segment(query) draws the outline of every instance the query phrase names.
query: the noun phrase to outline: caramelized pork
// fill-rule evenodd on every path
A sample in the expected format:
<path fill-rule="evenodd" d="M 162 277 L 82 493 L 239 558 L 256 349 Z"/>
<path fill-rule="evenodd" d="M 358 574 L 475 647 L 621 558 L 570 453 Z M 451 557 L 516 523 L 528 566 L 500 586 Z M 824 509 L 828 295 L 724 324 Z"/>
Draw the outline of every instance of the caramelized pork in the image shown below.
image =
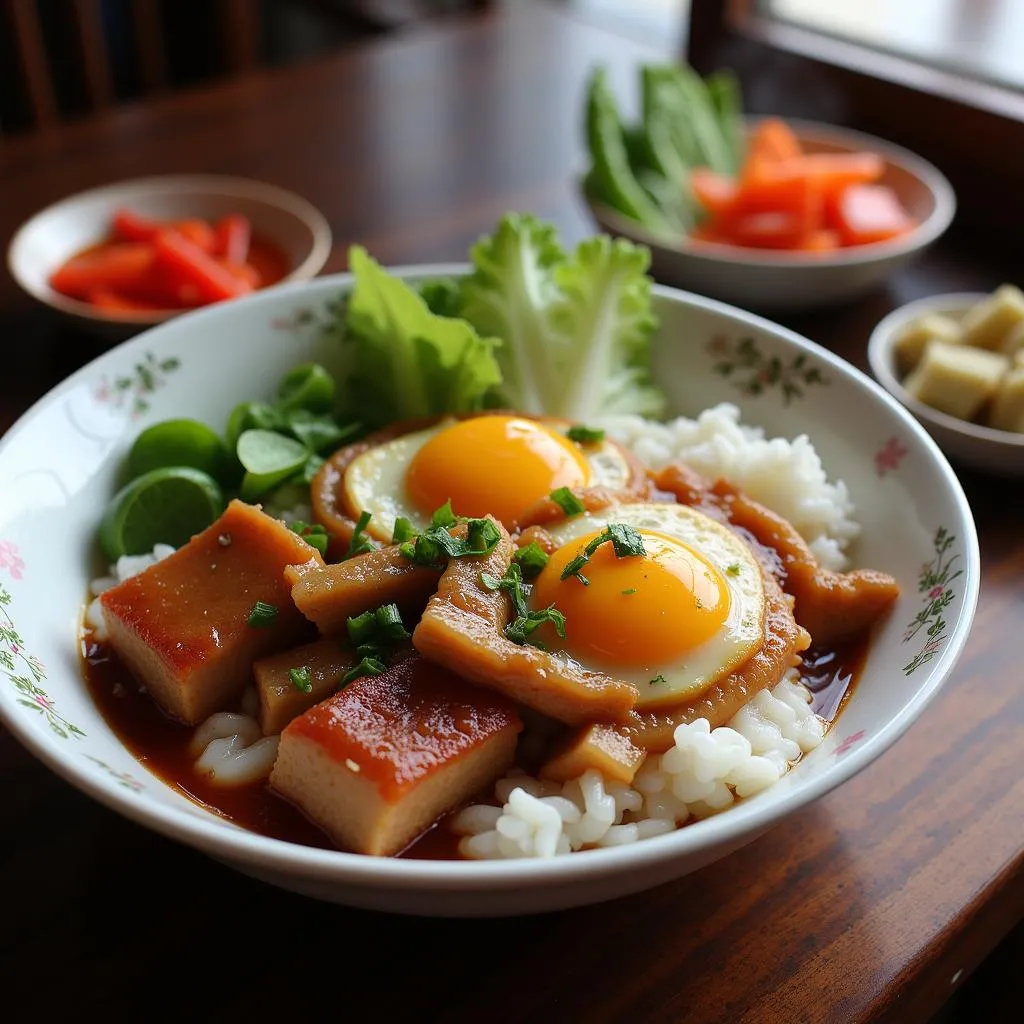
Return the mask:
<path fill-rule="evenodd" d="M 297 608 L 325 635 L 344 632 L 348 618 L 388 603 L 396 603 L 404 614 L 418 614 L 435 588 L 440 575 L 440 570 L 415 564 L 400 554 L 398 545 L 390 545 L 332 565 L 295 566 L 286 571 L 286 578 L 291 587 L 291 598 Z"/>
<path fill-rule="evenodd" d="M 264 735 L 278 734 L 294 718 L 330 695 L 338 688 L 342 679 L 360 660 L 355 651 L 338 637 L 324 637 L 311 643 L 257 660 L 253 668 L 260 708 L 259 721 Z"/>
<path fill-rule="evenodd" d="M 759 543 L 777 554 L 777 570 L 782 587 L 795 599 L 794 612 L 797 622 L 809 632 L 817 644 L 827 645 L 855 636 L 867 629 L 888 611 L 899 595 L 898 583 L 888 574 L 868 569 L 839 573 L 822 568 L 799 533 L 789 522 L 721 479 L 710 486 L 686 466 L 670 465 L 655 475 L 656 486 L 677 495 L 677 500 L 723 518 L 733 526 L 748 533 Z"/>
<path fill-rule="evenodd" d="M 112 648 L 168 715 L 192 725 L 233 702 L 251 679 L 253 662 L 268 653 L 298 644 L 311 630 L 292 603 L 283 572 L 290 564 L 322 564 L 319 553 L 278 520 L 265 515 L 259 508 L 234 500 L 218 520 L 169 557 L 103 593 L 100 601 Z M 248 621 L 257 601 L 273 607 L 272 619 Z"/>
<path fill-rule="evenodd" d="M 384 674 L 357 680 L 292 721 L 282 732 L 277 759 L 270 777 L 270 788 L 299 808 L 326 831 L 341 848 L 383 857 L 399 852 L 441 816 L 485 790 L 511 766 L 521 723 L 511 701 L 467 684 L 444 669 L 413 656 L 390 667 Z"/>
<path fill-rule="evenodd" d="M 536 710 L 568 724 L 625 720 L 638 695 L 634 686 L 597 672 L 588 671 L 566 658 L 553 655 L 532 646 L 515 644 L 503 634 L 512 610 L 506 593 L 486 589 L 481 582 L 481 573 L 502 579 L 511 563 L 514 546 L 507 532 L 498 523 L 501 539 L 488 556 L 452 558 L 413 634 L 413 645 L 425 657 L 446 667 L 480 686 L 495 689 Z"/>
<path fill-rule="evenodd" d="M 634 745 L 625 731 L 602 723 L 577 728 L 561 741 L 540 770 L 539 776 L 559 782 L 567 782 L 584 774 L 587 770 L 596 769 L 607 779 L 613 779 L 629 785 L 646 758 L 646 751 Z"/>

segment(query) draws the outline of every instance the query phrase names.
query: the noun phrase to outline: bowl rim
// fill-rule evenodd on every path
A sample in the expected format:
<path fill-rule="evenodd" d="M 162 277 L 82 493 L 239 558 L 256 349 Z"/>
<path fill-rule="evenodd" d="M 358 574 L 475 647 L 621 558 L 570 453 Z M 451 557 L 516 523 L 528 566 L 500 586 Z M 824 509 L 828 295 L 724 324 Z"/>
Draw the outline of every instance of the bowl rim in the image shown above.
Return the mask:
<path fill-rule="evenodd" d="M 966 568 L 961 612 L 940 655 L 932 662 L 927 683 L 891 720 L 845 754 L 831 774 L 817 776 L 790 792 L 782 808 L 750 802 L 738 806 L 739 815 L 720 814 L 636 843 L 584 851 L 583 855 L 482 861 L 441 861 L 375 857 L 343 851 L 308 847 L 260 835 L 189 809 L 136 799 L 115 781 L 81 767 L 57 747 L 45 743 L 20 717 L 8 715 L 0 703 L 4 724 L 40 761 L 71 784 L 114 811 L 166 837 L 190 845 L 241 870 L 278 873 L 292 878 L 398 891 L 503 891 L 526 884 L 550 887 L 563 883 L 614 876 L 624 870 L 641 870 L 731 843 L 735 846 L 748 842 L 849 780 L 887 751 L 914 723 L 943 686 L 962 653 L 975 618 L 980 584 L 980 552 L 976 522 L 960 482 L 939 446 L 909 412 L 868 375 L 824 347 L 764 317 L 682 289 L 656 284 L 651 293 L 664 299 L 696 306 L 770 333 L 783 342 L 807 350 L 855 387 L 865 388 L 887 406 L 928 455 L 958 514 Z M 94 374 L 98 365 L 120 348 L 152 346 L 155 333 L 181 328 L 181 317 L 168 324 L 150 328 L 102 353 L 54 386 L 32 405 L 0 439 L 0 452 L 17 438 L 38 410 Z M 285 297 L 300 297 L 306 289 L 326 290 L 350 286 L 353 276 L 346 271 L 253 293 L 230 303 L 201 308 L 184 314 L 197 327 L 240 307 L 279 303 Z M 410 279 L 465 274 L 470 268 L 466 263 L 388 265 L 388 273 Z"/>
<path fill-rule="evenodd" d="M 897 307 L 879 321 L 870 334 L 867 346 L 867 356 L 872 372 L 885 389 L 922 421 L 982 444 L 998 446 L 1007 450 L 1020 450 L 1024 455 L 1024 433 L 1016 433 L 962 420 L 925 404 L 906 391 L 895 372 L 892 355 L 899 330 L 915 317 L 931 312 L 963 312 L 972 304 L 989 296 L 992 292 L 963 292 L 959 293 L 942 293 L 918 299 Z"/>
<path fill-rule="evenodd" d="M 827 142 L 855 149 L 869 149 L 876 152 L 888 163 L 902 168 L 919 181 L 932 195 L 934 207 L 931 213 L 910 232 L 895 239 L 839 249 L 825 254 L 762 249 L 703 242 L 697 247 L 675 244 L 587 195 L 582 173 L 576 179 L 578 192 L 596 219 L 609 225 L 616 233 L 663 253 L 708 261 L 725 267 L 776 268 L 814 267 L 828 269 L 868 264 L 918 251 L 933 243 L 949 228 L 957 209 L 956 194 L 948 178 L 931 162 L 900 145 L 859 130 L 812 120 L 786 117 L 785 121 L 801 140 Z M 749 125 L 770 119 L 770 115 L 745 115 L 743 119 Z"/>
<path fill-rule="evenodd" d="M 47 287 L 37 287 L 25 276 L 20 252 L 29 234 L 43 219 L 86 200 L 105 198 L 129 191 L 137 195 L 184 195 L 218 194 L 263 201 L 292 215 L 307 226 L 313 239 L 306 258 L 272 286 L 314 278 L 329 259 L 333 243 L 332 230 L 324 214 L 308 200 L 297 193 L 271 183 L 235 175 L 204 173 L 186 173 L 145 176 L 117 181 L 73 193 L 43 207 L 19 225 L 7 246 L 6 263 L 9 274 L 21 289 L 45 306 L 79 318 L 102 323 L 154 326 L 193 310 L 98 311 L 95 306 L 60 294 Z"/>

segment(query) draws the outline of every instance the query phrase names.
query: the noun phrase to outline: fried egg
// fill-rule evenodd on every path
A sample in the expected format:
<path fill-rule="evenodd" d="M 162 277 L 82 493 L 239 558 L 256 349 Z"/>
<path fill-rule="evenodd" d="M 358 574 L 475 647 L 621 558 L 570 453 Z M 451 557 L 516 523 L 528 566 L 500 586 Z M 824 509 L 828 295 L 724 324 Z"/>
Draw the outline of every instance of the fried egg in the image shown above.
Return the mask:
<path fill-rule="evenodd" d="M 372 514 L 368 532 L 379 540 L 390 541 L 396 518 L 407 518 L 417 530 L 427 527 L 433 512 L 450 500 L 455 514 L 474 518 L 491 514 L 509 528 L 535 503 L 559 487 L 589 487 L 626 488 L 631 478 L 631 467 L 624 453 L 613 443 L 578 444 L 565 436 L 570 423 L 558 420 L 536 420 L 512 415 L 492 414 L 458 420 L 448 419 L 429 428 L 406 434 L 372 447 L 352 461 L 345 470 L 343 487 L 346 503 L 354 519 L 364 510 Z"/>
<path fill-rule="evenodd" d="M 747 545 L 724 525 L 687 506 L 674 504 L 619 505 L 573 517 L 547 528 L 558 547 L 534 582 L 529 598 L 530 609 L 539 611 L 552 605 L 565 616 L 565 639 L 559 638 L 549 623 L 536 631 L 550 651 L 560 651 L 584 667 L 633 683 L 640 692 L 638 707 L 676 704 L 696 696 L 750 658 L 763 644 L 765 615 L 764 580 L 757 560 Z M 573 575 L 561 578 L 567 566 L 612 523 L 631 525 L 643 540 L 644 554 L 618 556 L 611 543 L 601 543 L 580 570 L 588 583 Z"/>

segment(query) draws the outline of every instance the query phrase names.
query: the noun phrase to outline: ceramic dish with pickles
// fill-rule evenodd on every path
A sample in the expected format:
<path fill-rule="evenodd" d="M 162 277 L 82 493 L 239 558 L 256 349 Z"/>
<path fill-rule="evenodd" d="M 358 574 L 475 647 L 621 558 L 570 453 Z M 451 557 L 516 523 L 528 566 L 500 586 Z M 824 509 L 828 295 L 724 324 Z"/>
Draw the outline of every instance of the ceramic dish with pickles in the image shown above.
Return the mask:
<path fill-rule="evenodd" d="M 868 341 L 868 357 L 873 372 L 882 385 L 910 409 L 956 464 L 1006 475 L 1024 475 L 1024 295 L 1018 286 L 1006 282 L 991 292 L 929 296 L 896 309 L 877 325 Z"/>
<path fill-rule="evenodd" d="M 650 283 L 646 250 L 599 234 L 566 252 L 550 224 L 512 213 L 472 248 L 468 264 L 385 269 L 359 246 L 350 251 L 352 273 L 254 295 L 178 319 L 104 355 L 45 396 L 0 443 L 0 613 L 5 631 L 0 713 L 18 738 L 68 781 L 134 820 L 269 882 L 332 901 L 403 912 L 461 915 L 524 913 L 594 902 L 652 887 L 727 854 L 851 777 L 901 736 L 947 678 L 971 627 L 978 587 L 978 551 L 971 513 L 945 459 L 914 419 L 872 381 L 816 345 L 745 312 Z"/>

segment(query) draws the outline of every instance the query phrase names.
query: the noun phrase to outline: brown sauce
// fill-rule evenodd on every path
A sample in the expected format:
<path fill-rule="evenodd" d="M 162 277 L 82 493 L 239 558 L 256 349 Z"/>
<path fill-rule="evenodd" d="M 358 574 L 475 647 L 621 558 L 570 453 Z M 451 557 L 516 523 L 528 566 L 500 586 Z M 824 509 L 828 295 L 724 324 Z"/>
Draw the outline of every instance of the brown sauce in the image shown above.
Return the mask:
<path fill-rule="evenodd" d="M 136 759 L 161 780 L 205 808 L 255 833 L 302 845 L 330 849 L 334 846 L 322 831 L 293 806 L 268 791 L 264 783 L 236 786 L 219 786 L 193 771 L 194 756 L 188 749 L 194 730 L 170 719 L 159 708 L 106 646 L 84 640 L 82 644 L 82 668 L 89 692 L 107 723 Z M 813 695 L 812 709 L 831 725 L 850 698 L 865 662 L 868 646 L 867 637 L 827 649 L 814 647 L 804 653 L 803 679 Z M 458 860 L 457 838 L 442 820 L 399 855 L 413 859 Z"/>

